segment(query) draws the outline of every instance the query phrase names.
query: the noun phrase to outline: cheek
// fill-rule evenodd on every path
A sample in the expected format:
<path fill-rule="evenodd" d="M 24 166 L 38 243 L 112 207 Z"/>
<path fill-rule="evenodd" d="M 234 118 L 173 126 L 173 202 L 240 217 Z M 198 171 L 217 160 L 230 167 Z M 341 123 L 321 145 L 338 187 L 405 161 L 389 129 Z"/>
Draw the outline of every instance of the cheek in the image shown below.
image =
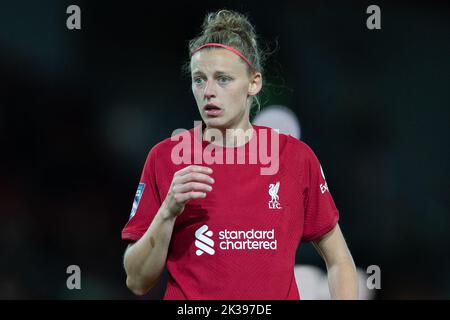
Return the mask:
<path fill-rule="evenodd" d="M 229 91 L 229 97 L 235 102 L 240 104 L 241 102 L 246 100 L 248 91 L 248 88 L 246 84 L 242 84 L 242 83 L 238 85 L 237 85 Z"/>
<path fill-rule="evenodd" d="M 201 92 L 200 92 L 199 88 L 193 86 L 192 88 L 192 92 L 194 96 L 195 100 L 199 101 L 197 100 L 199 100 L 201 96 Z"/>
<path fill-rule="evenodd" d="M 236 90 L 235 95 L 235 99 L 241 104 L 243 104 L 243 107 L 246 107 L 246 103 L 248 94 L 248 88 L 246 85 L 242 85 Z"/>

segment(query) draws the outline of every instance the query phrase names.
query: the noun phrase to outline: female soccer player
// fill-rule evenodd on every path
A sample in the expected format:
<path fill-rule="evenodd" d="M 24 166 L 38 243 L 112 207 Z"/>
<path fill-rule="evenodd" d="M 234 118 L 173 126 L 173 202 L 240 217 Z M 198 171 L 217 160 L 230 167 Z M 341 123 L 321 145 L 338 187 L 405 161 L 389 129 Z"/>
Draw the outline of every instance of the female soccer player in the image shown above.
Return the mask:
<path fill-rule="evenodd" d="M 126 284 L 131 291 L 142 296 L 155 285 L 167 265 L 169 279 L 163 299 L 300 299 L 294 273 L 296 251 L 301 242 L 312 241 L 327 266 L 331 299 L 357 299 L 357 279 L 355 266 L 338 224 L 339 213 L 330 194 L 320 163 L 314 153 L 305 143 L 267 127 L 252 125 L 250 121 L 250 111 L 262 86 L 261 54 L 253 27 L 244 15 L 226 9 L 206 15 L 202 33 L 189 43 L 192 89 L 203 123 L 160 142 L 151 149 L 145 163 L 129 220 L 122 232 L 122 238 L 130 242 L 124 256 L 124 265 L 127 275 Z"/>

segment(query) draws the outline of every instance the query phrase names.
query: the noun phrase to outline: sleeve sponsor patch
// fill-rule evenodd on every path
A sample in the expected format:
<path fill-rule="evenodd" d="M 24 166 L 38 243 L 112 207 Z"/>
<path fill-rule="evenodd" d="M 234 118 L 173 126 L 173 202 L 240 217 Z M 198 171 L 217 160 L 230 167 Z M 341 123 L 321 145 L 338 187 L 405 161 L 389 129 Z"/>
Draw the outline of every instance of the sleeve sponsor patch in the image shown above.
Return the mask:
<path fill-rule="evenodd" d="M 134 216 L 138 208 L 138 206 L 145 188 L 145 183 L 139 183 L 135 196 L 133 203 L 132 209 L 130 215 L 130 219 Z"/>

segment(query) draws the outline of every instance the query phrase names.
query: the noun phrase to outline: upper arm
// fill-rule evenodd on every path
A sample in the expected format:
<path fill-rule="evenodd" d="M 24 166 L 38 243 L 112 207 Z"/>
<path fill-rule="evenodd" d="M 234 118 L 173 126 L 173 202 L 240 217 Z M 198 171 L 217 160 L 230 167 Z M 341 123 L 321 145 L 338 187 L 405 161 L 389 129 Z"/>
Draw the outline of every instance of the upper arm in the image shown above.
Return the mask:
<path fill-rule="evenodd" d="M 352 259 L 348 248 L 343 235 L 340 228 L 337 223 L 336 226 L 330 231 L 318 239 L 313 241 L 313 245 L 325 261 L 328 266 L 333 265 L 337 263 L 348 261 L 348 259 Z"/>
<path fill-rule="evenodd" d="M 133 241 L 129 243 L 126 248 L 124 252 L 124 260 L 127 253 L 127 251 L 137 242 Z"/>

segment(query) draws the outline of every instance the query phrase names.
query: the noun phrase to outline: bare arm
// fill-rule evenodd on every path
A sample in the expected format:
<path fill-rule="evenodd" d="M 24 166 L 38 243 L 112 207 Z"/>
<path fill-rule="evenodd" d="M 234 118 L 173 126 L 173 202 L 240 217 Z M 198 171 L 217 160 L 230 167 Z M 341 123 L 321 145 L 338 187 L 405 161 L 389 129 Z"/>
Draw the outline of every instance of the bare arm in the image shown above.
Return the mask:
<path fill-rule="evenodd" d="M 328 273 L 328 280 L 331 299 L 336 300 L 358 299 L 358 280 L 355 265 L 339 226 L 337 224 L 332 230 L 313 243 L 316 249 L 325 261 Z"/>
<path fill-rule="evenodd" d="M 168 249 L 172 235 L 173 229 L 176 219 L 183 211 L 186 203 L 190 200 L 206 197 L 206 193 L 212 190 L 210 185 L 214 181 L 207 175 L 213 172 L 207 167 L 195 166 L 191 165 L 175 173 L 171 186 L 165 199 L 149 227 L 143 236 L 135 243 L 128 246 L 124 256 L 124 266 L 127 276 L 126 285 L 134 293 L 138 295 L 142 295 L 149 291 L 158 281 L 164 269 L 168 253 Z"/>
<path fill-rule="evenodd" d="M 142 238 L 133 244 L 129 245 L 125 253 L 124 260 L 124 265 L 127 276 L 126 283 L 128 288 L 134 293 L 138 295 L 143 295 L 155 285 L 159 279 L 164 269 L 168 249 L 175 221 L 175 218 L 169 217 L 168 211 L 163 203 L 150 226 L 145 233 Z"/>

